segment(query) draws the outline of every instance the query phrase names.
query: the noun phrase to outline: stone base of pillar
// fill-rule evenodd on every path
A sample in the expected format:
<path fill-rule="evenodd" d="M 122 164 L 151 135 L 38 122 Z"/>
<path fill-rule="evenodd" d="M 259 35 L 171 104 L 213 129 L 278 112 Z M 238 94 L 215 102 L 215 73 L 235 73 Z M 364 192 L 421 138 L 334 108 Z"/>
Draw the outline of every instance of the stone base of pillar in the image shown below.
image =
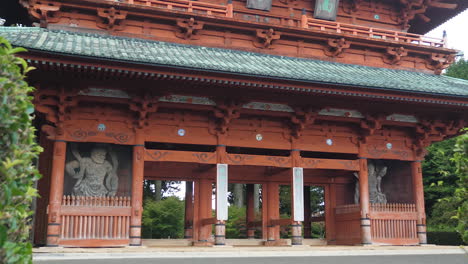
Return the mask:
<path fill-rule="evenodd" d="M 371 222 L 369 218 L 361 218 L 361 237 L 362 245 L 370 245 L 372 244 L 371 233 Z"/>
<path fill-rule="evenodd" d="M 292 245 L 302 245 L 302 239 L 303 241 L 302 232 L 302 225 L 299 223 L 301 222 L 296 222 L 291 225 L 291 232 L 292 234 L 291 239 Z"/>
<path fill-rule="evenodd" d="M 225 231 L 225 223 L 221 221 L 217 221 L 219 222 L 215 224 L 215 245 L 224 245 L 226 244 Z"/>
<path fill-rule="evenodd" d="M 418 224 L 417 227 L 417 233 L 420 245 L 426 245 L 427 243 L 427 237 L 426 230 L 426 226 L 422 224 Z"/>

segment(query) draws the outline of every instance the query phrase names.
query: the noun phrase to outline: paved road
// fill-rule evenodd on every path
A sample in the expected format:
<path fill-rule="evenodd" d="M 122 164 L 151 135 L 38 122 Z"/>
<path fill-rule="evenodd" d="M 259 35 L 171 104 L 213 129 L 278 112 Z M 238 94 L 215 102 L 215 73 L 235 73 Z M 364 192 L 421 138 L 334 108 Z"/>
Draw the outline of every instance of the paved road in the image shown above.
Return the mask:
<path fill-rule="evenodd" d="M 34 263 L 43 264 L 43 263 L 52 264 L 134 264 L 150 264 L 148 263 L 169 264 L 284 264 L 350 264 L 391 264 L 395 263 L 402 264 L 468 264 L 468 255 L 458 254 L 439 254 L 437 255 L 397 255 L 375 256 L 329 256 L 285 257 L 277 257 L 225 258 L 160 258 L 154 258 L 150 259 L 146 258 L 118 259 L 104 259 L 60 260 L 35 260 Z"/>

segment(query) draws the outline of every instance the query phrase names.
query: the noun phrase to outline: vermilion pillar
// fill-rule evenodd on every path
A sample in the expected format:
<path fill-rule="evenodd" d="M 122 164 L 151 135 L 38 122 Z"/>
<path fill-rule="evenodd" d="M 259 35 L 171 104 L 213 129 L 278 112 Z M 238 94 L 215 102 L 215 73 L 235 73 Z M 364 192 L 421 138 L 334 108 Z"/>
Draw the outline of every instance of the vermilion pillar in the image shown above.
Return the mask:
<path fill-rule="evenodd" d="M 62 140 L 56 140 L 54 143 L 54 148 L 52 164 L 51 178 L 50 195 L 48 209 L 48 216 L 47 239 L 47 246 L 53 247 L 54 246 L 58 246 L 60 236 L 61 228 L 61 221 L 60 212 L 62 199 L 63 195 L 64 177 L 65 168 L 66 148 L 66 142 Z"/>
<path fill-rule="evenodd" d="M 310 197 L 310 186 L 304 186 L 304 238 L 311 238 L 311 209 L 310 202 L 311 204 Z"/>
<path fill-rule="evenodd" d="M 421 161 L 415 161 L 411 162 L 413 190 L 414 200 L 418 216 L 417 223 L 417 233 L 419 240 L 419 244 L 427 244 L 426 227 L 426 221 L 424 201 L 424 196 L 423 183 L 422 174 Z"/>
<path fill-rule="evenodd" d="M 254 184 L 247 184 L 246 187 L 246 195 L 247 201 L 246 216 L 247 236 L 248 239 L 254 239 L 255 237 L 255 226 L 253 226 L 253 224 L 255 220 L 255 213 L 254 188 Z"/>
<path fill-rule="evenodd" d="M 184 238 L 188 239 L 192 239 L 193 233 L 193 216 L 194 218 L 193 212 L 194 208 L 193 203 L 193 182 L 190 181 L 186 181 L 185 186 L 186 184 L 185 195 L 185 227 L 184 225 L 185 231 Z"/>
<path fill-rule="evenodd" d="M 143 206 L 142 208 L 143 192 L 144 164 L 144 145 L 135 145 L 133 148 L 133 156 L 132 179 L 132 213 L 130 223 L 130 246 L 141 246 L 141 221 Z"/>
<path fill-rule="evenodd" d="M 279 241 L 280 237 L 280 226 L 272 223 L 272 220 L 276 220 L 279 219 L 279 185 L 274 182 L 267 182 L 268 199 L 267 203 L 268 209 L 268 227 L 267 225 L 268 231 L 267 242 Z"/>
<path fill-rule="evenodd" d="M 199 192 L 199 212 L 198 216 L 200 221 L 199 221 L 199 229 L 198 242 L 203 242 L 207 243 L 210 242 L 211 235 L 212 231 L 212 224 L 204 222 L 207 219 L 212 218 L 212 181 L 209 179 L 203 178 L 198 182 L 200 186 L 198 187 Z"/>
<path fill-rule="evenodd" d="M 361 209 L 361 238 L 362 244 L 366 245 L 367 244 L 371 244 L 371 222 L 369 216 L 370 207 L 369 194 L 368 171 L 367 162 L 367 158 L 362 158 L 362 156 L 359 160 L 360 167 L 359 176 L 360 205 Z"/>

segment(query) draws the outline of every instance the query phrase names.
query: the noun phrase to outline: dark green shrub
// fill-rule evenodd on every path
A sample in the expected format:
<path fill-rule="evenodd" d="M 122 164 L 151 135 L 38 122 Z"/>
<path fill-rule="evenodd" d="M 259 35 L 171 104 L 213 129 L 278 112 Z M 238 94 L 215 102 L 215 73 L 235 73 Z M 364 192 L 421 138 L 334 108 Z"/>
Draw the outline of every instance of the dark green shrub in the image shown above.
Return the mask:
<path fill-rule="evenodd" d="M 173 196 L 171 197 L 167 197 L 160 201 L 148 200 L 145 201 L 142 219 L 143 228 L 142 233 L 142 238 L 172 238 L 172 239 L 184 237 L 184 224 L 185 202 L 174 196 Z"/>
<path fill-rule="evenodd" d="M 39 174 L 33 163 L 42 149 L 35 143 L 34 128 L 31 123 L 34 110 L 29 93 L 34 90 L 25 81 L 25 75 L 30 69 L 23 59 L 13 56 L 18 52 L 25 50 L 21 48 L 14 48 L 4 39 L 0 37 L 0 202 L 0 263 L 31 263 L 32 246 L 28 240 L 30 228 L 30 220 L 32 213 L 30 206 L 34 197 L 37 196 L 37 190 L 33 188 L 34 181 L 39 179 Z"/>
<path fill-rule="evenodd" d="M 428 242 L 429 244 L 444 245 L 456 245 L 456 246 L 464 244 L 461 235 L 457 232 L 427 232 L 427 236 Z"/>
<path fill-rule="evenodd" d="M 246 238 L 246 208 L 244 207 L 229 206 L 228 209 L 228 219 L 226 222 L 226 237 L 231 239 L 240 238 Z"/>

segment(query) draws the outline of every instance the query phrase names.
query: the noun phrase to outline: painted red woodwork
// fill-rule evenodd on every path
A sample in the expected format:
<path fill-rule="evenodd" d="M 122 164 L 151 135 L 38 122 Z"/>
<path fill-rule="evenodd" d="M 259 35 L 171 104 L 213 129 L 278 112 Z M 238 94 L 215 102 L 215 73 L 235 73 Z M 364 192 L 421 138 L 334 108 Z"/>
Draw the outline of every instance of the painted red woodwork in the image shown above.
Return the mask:
<path fill-rule="evenodd" d="M 193 210 L 194 212 L 193 195 L 193 182 L 191 181 L 186 181 L 185 184 L 185 210 L 184 219 L 185 217 L 184 226 L 184 238 L 188 239 L 192 239 L 193 235 L 193 219 L 194 215 Z"/>
<path fill-rule="evenodd" d="M 132 212 L 130 220 L 130 246 L 141 246 L 141 220 L 143 209 L 143 188 L 144 166 L 144 146 L 140 145 L 133 146 L 133 150 L 132 179 L 133 177 L 132 186 L 132 199 L 131 197 L 132 205 Z"/>
<path fill-rule="evenodd" d="M 361 244 L 363 241 L 362 235 L 363 233 L 361 225 L 361 212 L 359 204 L 353 204 L 349 205 L 343 205 L 335 207 L 335 226 L 336 244 L 347 245 L 352 245 Z"/>
<path fill-rule="evenodd" d="M 213 243 L 211 238 L 212 228 L 212 224 L 216 223 L 216 219 L 212 218 L 212 208 L 211 210 L 212 202 L 212 181 L 208 179 L 201 179 L 194 184 L 199 185 L 195 190 L 195 194 L 197 198 L 198 205 L 196 209 L 198 209 L 198 213 L 195 217 L 194 222 L 194 226 L 197 225 L 197 230 L 193 230 L 199 233 L 198 235 L 194 245 L 208 245 Z"/>
<path fill-rule="evenodd" d="M 361 158 L 359 161 L 360 165 L 359 178 L 360 205 L 360 214 L 361 212 L 360 219 L 361 238 L 363 244 L 372 244 L 371 233 L 371 227 L 370 214 L 369 189 L 368 174 L 367 159 Z"/>
<path fill-rule="evenodd" d="M 424 195 L 422 175 L 422 169 L 420 161 L 411 162 L 412 175 L 413 187 L 414 201 L 416 206 L 417 216 L 417 232 L 420 245 L 421 244 L 427 244 L 426 227 L 426 219 L 424 203 Z"/>
<path fill-rule="evenodd" d="M 279 210 L 279 184 L 268 182 L 267 185 L 267 192 L 268 192 L 266 204 L 267 210 L 267 243 L 271 243 L 273 244 L 280 239 L 280 224 L 288 224 L 292 221 L 290 219 L 286 219 L 282 221 L 287 221 L 287 223 L 282 223 L 280 219 Z"/>
<path fill-rule="evenodd" d="M 64 179 L 65 164 L 66 146 L 66 142 L 62 140 L 56 140 L 54 143 L 54 147 L 52 165 L 51 178 L 50 193 L 48 209 L 48 217 L 47 240 L 47 246 L 57 246 L 61 240 L 59 240 L 61 229 L 61 225 L 60 212 L 62 200 Z"/>

